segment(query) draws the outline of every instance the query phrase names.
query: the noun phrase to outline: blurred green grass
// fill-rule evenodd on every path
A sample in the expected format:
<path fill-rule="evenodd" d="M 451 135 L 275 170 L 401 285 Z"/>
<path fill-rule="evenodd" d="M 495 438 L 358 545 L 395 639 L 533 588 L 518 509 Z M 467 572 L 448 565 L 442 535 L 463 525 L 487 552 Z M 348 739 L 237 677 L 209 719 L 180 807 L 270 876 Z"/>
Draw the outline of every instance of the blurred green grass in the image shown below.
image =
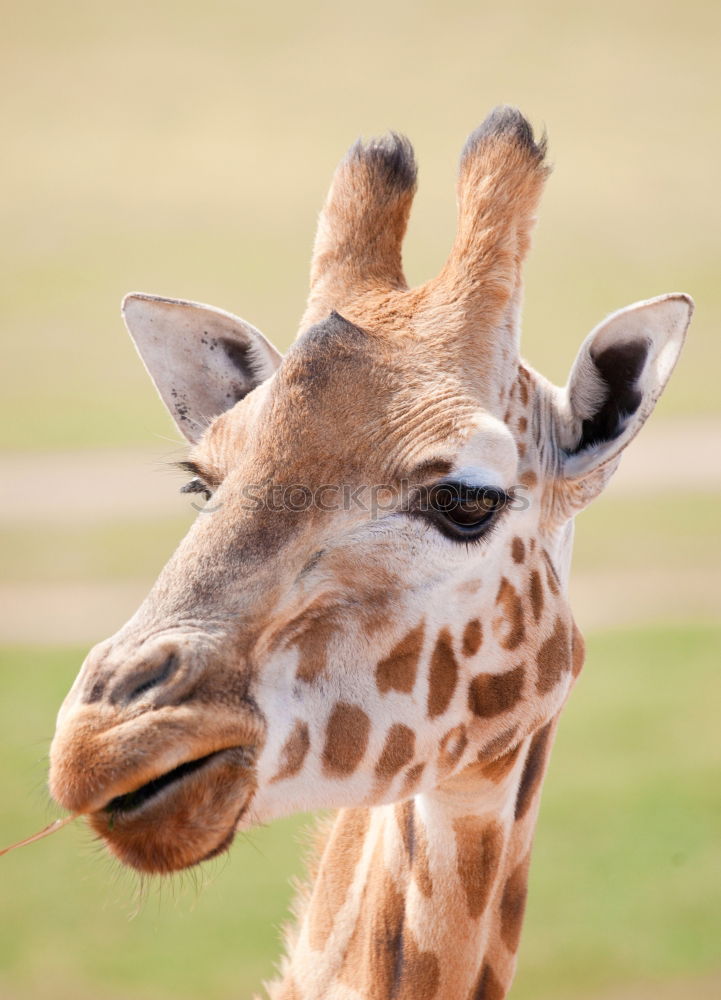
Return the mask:
<path fill-rule="evenodd" d="M 453 238 L 455 163 L 466 134 L 499 102 L 519 103 L 539 128 L 548 125 L 554 165 L 528 270 L 525 348 L 530 360 L 555 381 L 564 381 L 579 341 L 604 314 L 636 299 L 679 288 L 693 293 L 699 306 L 687 349 L 661 411 L 666 414 L 718 412 L 720 292 L 717 277 L 721 222 L 715 167 L 721 155 L 719 68 L 717 54 L 721 8 L 707 0 L 579 5 L 566 0 L 491 6 L 464 0 L 338 5 L 319 0 L 298 7 L 286 2 L 266 7 L 216 0 L 200 6 L 163 0 L 107 5 L 42 1 L 13 7 L 0 36 L 0 103 L 6 140 L 0 165 L 2 241 L 0 447 L 18 449 L 139 443 L 170 428 L 122 329 L 117 309 L 123 292 L 139 289 L 212 302 L 247 316 L 285 348 L 293 335 L 303 306 L 315 219 L 336 162 L 354 138 L 392 128 L 407 131 L 416 144 L 422 173 L 405 256 L 412 283 L 436 273 Z"/>
<path fill-rule="evenodd" d="M 701 976 L 718 968 L 721 876 L 716 840 L 721 793 L 717 778 L 721 757 L 716 718 L 721 691 L 717 652 L 721 629 L 705 626 L 614 631 L 590 637 L 586 670 L 564 716 L 545 792 L 536 844 L 528 914 L 513 1000 L 590 997 L 618 984 Z M 136 996 L 150 1000 L 247 997 L 272 970 L 280 951 L 277 929 L 287 916 L 290 874 L 302 872 L 297 834 L 307 819 L 295 818 L 239 838 L 228 859 L 192 875 L 147 887 L 139 905 L 137 879 L 99 853 L 80 825 L 4 859 L 0 903 L 0 996 L 19 1000 Z M 45 753 L 58 704 L 82 660 L 80 649 L 2 648 L 0 659 L 4 693 L 0 713 L 3 808 L 0 818 L 0 839 L 8 842 L 39 826 L 49 815 L 43 788 Z"/>

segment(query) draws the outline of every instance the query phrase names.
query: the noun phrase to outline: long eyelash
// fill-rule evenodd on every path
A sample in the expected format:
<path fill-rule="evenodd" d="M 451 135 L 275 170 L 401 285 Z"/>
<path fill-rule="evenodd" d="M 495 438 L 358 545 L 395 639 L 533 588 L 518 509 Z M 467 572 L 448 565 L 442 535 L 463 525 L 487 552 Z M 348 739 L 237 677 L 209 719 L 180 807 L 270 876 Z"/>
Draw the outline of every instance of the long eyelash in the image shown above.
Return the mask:
<path fill-rule="evenodd" d="M 202 494 L 207 501 L 211 500 L 212 492 L 206 483 L 199 478 L 195 478 L 180 488 L 180 493 L 191 494 Z"/>
<path fill-rule="evenodd" d="M 172 463 L 175 468 L 187 473 L 195 478 L 204 479 L 203 471 L 201 469 L 197 464 L 189 460 L 184 460 Z"/>
<path fill-rule="evenodd" d="M 210 500 L 214 490 L 219 484 L 212 475 L 195 462 L 188 459 L 172 463 L 174 467 L 189 474 L 194 478 L 179 489 L 181 493 L 202 494 L 207 502 Z"/>

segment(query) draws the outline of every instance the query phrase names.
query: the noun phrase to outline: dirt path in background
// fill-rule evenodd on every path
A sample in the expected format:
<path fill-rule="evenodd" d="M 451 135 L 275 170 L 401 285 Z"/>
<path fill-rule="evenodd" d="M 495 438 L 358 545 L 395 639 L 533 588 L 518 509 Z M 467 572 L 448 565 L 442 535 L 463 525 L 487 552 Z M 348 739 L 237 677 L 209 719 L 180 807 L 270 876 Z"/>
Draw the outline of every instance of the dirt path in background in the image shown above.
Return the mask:
<path fill-rule="evenodd" d="M 27 528 L 29 523 L 63 525 L 118 520 L 146 520 L 187 514 L 187 499 L 177 493 L 182 479 L 169 465 L 183 456 L 184 447 L 165 443 L 147 451 L 75 452 L 61 455 L 0 455 L 0 525 Z M 136 608 L 147 591 L 147 582 L 89 581 L 85 583 L 0 585 L 0 641 L 87 644 L 115 631 Z M 694 570 L 669 575 L 640 570 L 619 575 L 607 570 L 572 574 L 570 595 L 579 625 L 585 630 L 632 623 L 702 620 L 718 616 L 719 574 Z M 677 487 L 690 492 L 721 492 L 721 418 L 648 426 L 633 446 L 631 460 L 622 463 L 607 493 L 616 497 L 646 495 Z"/>
<path fill-rule="evenodd" d="M 172 469 L 172 462 L 184 458 L 185 447 L 168 442 L 145 450 L 117 450 L 38 454 L 0 454 L 0 522 L 7 524 L 35 519 L 45 522 L 94 521 L 116 518 L 128 519 L 156 517 L 186 509 L 187 504 L 176 495 L 183 476 Z M 721 492 L 721 418 L 696 418 L 646 427 L 632 446 L 630 459 L 622 461 L 606 495 L 629 496 L 680 486 L 685 490 Z"/>

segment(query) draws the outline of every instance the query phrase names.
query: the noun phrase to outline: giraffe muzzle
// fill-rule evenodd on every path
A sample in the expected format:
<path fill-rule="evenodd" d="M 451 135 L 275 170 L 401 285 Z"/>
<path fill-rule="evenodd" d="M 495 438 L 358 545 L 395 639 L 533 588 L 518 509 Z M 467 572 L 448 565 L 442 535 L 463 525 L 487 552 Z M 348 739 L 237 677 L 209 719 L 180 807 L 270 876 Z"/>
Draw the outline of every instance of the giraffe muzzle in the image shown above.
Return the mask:
<path fill-rule="evenodd" d="M 236 826 L 246 811 L 256 790 L 256 759 L 265 741 L 266 723 L 249 691 L 242 665 L 213 655 L 208 644 L 175 634 L 138 645 L 127 640 L 103 643 L 90 654 L 78 680 L 62 708 L 51 750 L 49 783 L 52 796 L 64 809 L 86 815 L 92 828 L 120 860 L 142 872 L 161 873 L 187 868 L 219 852 L 232 841 Z M 212 671 L 224 697 L 220 705 L 213 696 Z"/>

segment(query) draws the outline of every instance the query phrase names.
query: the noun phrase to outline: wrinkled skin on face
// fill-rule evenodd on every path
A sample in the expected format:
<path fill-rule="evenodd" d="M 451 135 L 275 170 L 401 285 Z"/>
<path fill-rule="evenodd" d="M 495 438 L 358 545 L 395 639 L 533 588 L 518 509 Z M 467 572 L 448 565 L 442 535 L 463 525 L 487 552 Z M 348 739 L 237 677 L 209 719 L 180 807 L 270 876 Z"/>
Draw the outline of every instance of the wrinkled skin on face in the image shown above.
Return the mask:
<path fill-rule="evenodd" d="M 467 146 L 461 168 L 459 238 L 441 277 L 410 291 L 399 276 L 400 245 L 415 180 L 402 140 L 356 148 L 340 167 L 319 227 L 309 308 L 298 341 L 283 360 L 253 327 L 208 307 L 135 295 L 126 306 L 126 318 L 146 365 L 192 446 L 188 460 L 210 500 L 136 614 L 116 635 L 92 649 L 60 712 L 51 754 L 51 794 L 67 809 L 84 813 L 115 855 L 141 871 L 162 872 L 190 866 L 227 848 L 236 830 L 299 810 L 393 802 L 445 784 L 475 765 L 490 766 L 558 715 L 582 663 L 583 649 L 565 595 L 574 514 L 600 492 L 624 447 L 647 417 L 673 366 L 691 311 L 686 296 L 668 296 L 618 312 L 589 335 L 565 389 L 556 389 L 518 360 L 519 268 L 544 174 L 542 152 L 518 123 L 494 121 Z M 460 536 L 427 498 L 444 482 L 475 494 L 488 488 L 499 502 L 477 533 Z M 359 234 L 358 260 L 348 265 L 349 234 Z"/>

